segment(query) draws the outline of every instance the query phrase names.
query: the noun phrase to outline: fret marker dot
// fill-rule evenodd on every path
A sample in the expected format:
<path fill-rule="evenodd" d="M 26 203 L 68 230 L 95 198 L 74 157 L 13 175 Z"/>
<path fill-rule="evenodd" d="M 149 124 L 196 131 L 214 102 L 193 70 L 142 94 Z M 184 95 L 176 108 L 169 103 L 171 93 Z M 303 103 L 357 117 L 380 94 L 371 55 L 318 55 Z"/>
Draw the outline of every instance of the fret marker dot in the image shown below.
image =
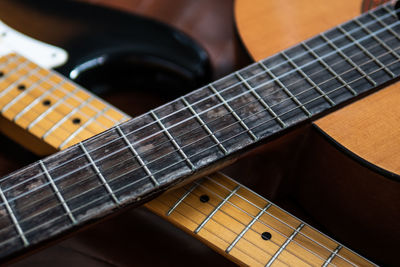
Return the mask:
<path fill-rule="evenodd" d="M 23 84 L 19 84 L 17 88 L 19 89 L 17 90 L 21 90 L 21 91 L 26 89 L 26 86 Z"/>
<path fill-rule="evenodd" d="M 4 72 L 2 71 L 0 71 L 0 78 L 4 76 Z"/>
<path fill-rule="evenodd" d="M 208 195 L 202 195 L 200 196 L 200 200 L 203 204 L 204 203 L 208 202 L 210 198 L 209 197 Z"/>
<path fill-rule="evenodd" d="M 45 100 L 41 103 L 45 106 L 49 106 L 51 103 L 51 101 L 49 100 Z"/>
<path fill-rule="evenodd" d="M 262 239 L 266 240 L 270 240 L 272 236 L 271 233 L 267 232 L 263 232 L 261 235 Z"/>
<path fill-rule="evenodd" d="M 78 118 L 75 118 L 72 120 L 73 124 L 78 124 L 82 121 Z"/>

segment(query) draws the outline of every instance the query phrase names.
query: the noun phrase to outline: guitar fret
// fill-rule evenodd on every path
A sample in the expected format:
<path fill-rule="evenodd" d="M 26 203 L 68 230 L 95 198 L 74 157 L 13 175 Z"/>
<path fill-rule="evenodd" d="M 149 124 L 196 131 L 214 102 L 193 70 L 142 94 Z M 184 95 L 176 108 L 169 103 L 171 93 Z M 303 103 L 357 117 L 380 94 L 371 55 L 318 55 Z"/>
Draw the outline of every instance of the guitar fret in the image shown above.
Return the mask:
<path fill-rule="evenodd" d="M 256 221 L 258 221 L 261 216 L 265 213 L 267 209 L 273 205 L 270 203 L 268 203 L 252 220 L 246 227 L 246 228 L 242 230 L 242 231 L 229 246 L 225 251 L 227 253 L 229 253 L 233 248 L 236 244 L 245 234 L 251 227 Z"/>
<path fill-rule="evenodd" d="M 340 75 L 327 64 L 323 58 L 322 58 L 318 55 L 304 42 L 302 42 L 301 45 L 315 57 L 330 73 L 342 83 L 345 88 L 347 88 L 355 97 L 357 94 L 357 92 L 352 89 L 343 79 Z M 330 103 L 334 105 L 333 101 L 331 99 L 332 103 Z M 330 99 L 329 96 L 328 99 Z"/>
<path fill-rule="evenodd" d="M 233 116 L 246 131 L 254 141 L 256 141 L 258 140 L 257 136 L 253 133 L 243 121 L 232 108 L 229 104 L 214 87 L 212 84 L 209 84 L 209 87 L 217 97 L 223 104 Z"/>
<path fill-rule="evenodd" d="M 58 127 L 64 122 L 67 120 L 77 111 L 86 105 L 94 99 L 93 95 L 83 102 L 78 106 L 73 109 L 60 120 L 56 123 L 48 130 L 43 134 L 42 138 L 44 139 L 54 131 Z"/>
<path fill-rule="evenodd" d="M 301 230 L 305 225 L 304 223 L 301 223 L 291 235 L 285 242 L 278 250 L 268 262 L 265 266 L 269 267 L 270 266 L 271 266 L 281 253 L 288 245 L 293 239 Z"/>
<path fill-rule="evenodd" d="M 164 134 L 166 134 L 169 139 L 173 144 L 190 167 L 193 171 L 194 170 L 196 169 L 194 165 L 190 160 L 185 153 L 178 144 L 169 132 L 168 130 L 160 120 L 153 110 L 149 112 L 163 130 Z"/>
<path fill-rule="evenodd" d="M 232 190 L 232 191 L 219 205 L 214 208 L 214 209 L 203 221 L 195 230 L 194 233 L 197 234 L 213 216 L 233 195 L 239 190 L 241 186 L 239 185 Z"/>
<path fill-rule="evenodd" d="M 62 86 L 65 82 L 65 80 L 63 80 L 63 81 L 55 86 L 52 87 L 52 88 L 41 95 L 28 105 L 19 112 L 13 119 L 15 122 L 35 105 L 41 101 L 48 95 L 49 95 Z"/>
<path fill-rule="evenodd" d="M 310 83 L 311 83 L 312 87 L 313 88 L 317 90 L 333 107 L 335 104 L 333 100 L 324 92 L 323 91 L 315 82 L 311 80 L 297 64 L 288 56 L 286 54 L 283 50 L 281 53 L 286 60 L 288 60 L 291 65 Z"/>
<path fill-rule="evenodd" d="M 160 185 L 158 181 L 156 179 L 143 160 L 136 150 L 129 141 L 126 136 L 123 132 L 121 128 L 117 124 L 116 128 L 119 134 L 124 140 L 124 141 L 129 147 L 129 148 L 135 157 L 143 168 L 154 184 L 157 188 Z"/>
<path fill-rule="evenodd" d="M 222 151 L 225 155 L 229 153 L 228 152 L 226 149 L 206 124 L 201 118 L 198 114 L 193 108 L 187 101 L 185 98 L 186 97 L 181 97 L 182 101 L 187 107 L 193 115 L 194 115 L 201 125 L 211 137 L 216 144 L 218 144 L 218 146 Z"/>
<path fill-rule="evenodd" d="M 329 43 L 329 45 L 335 49 L 340 55 L 341 56 L 350 64 L 364 77 L 374 86 L 376 86 L 377 83 L 367 74 L 349 57 L 342 52 L 329 38 L 328 39 L 324 33 L 321 33 L 320 35 L 325 41 Z"/>
<path fill-rule="evenodd" d="M 74 216 L 71 211 L 62 195 L 50 174 L 47 169 L 42 160 L 40 160 L 39 163 L 46 177 L 50 183 L 51 186 L 56 194 L 57 197 L 61 203 L 66 212 L 71 220 L 73 224 L 76 224 L 77 222 Z"/>
<path fill-rule="evenodd" d="M 349 39 L 359 48 L 365 53 L 375 62 L 384 70 L 393 78 L 397 76 L 390 70 L 377 58 L 373 55 L 357 40 L 352 36 L 344 29 L 339 25 L 337 28 L 344 34 L 345 34 L 348 39 Z"/>
<path fill-rule="evenodd" d="M 183 202 L 186 197 L 202 183 L 202 180 L 196 183 L 193 183 L 193 184 L 175 203 L 166 213 L 166 216 L 172 215 L 170 214 Z"/>
<path fill-rule="evenodd" d="M 323 267 L 324 267 L 328 266 L 333 259 L 338 253 L 341 248 L 343 247 L 342 245 L 338 245 L 336 249 L 332 252 L 328 259 L 326 260 L 322 266 Z"/>
<path fill-rule="evenodd" d="M 11 101 L 6 104 L 0 111 L 2 113 L 3 113 L 7 110 L 18 101 L 23 97 L 29 93 L 29 91 L 33 89 L 46 79 L 46 78 L 50 76 L 50 73 L 47 74 L 39 79 L 34 83 L 27 88 L 21 93 Z"/>
<path fill-rule="evenodd" d="M 85 153 L 87 159 L 88 159 L 94 170 L 100 179 L 102 183 L 108 192 L 111 196 L 114 202 L 118 205 L 120 204 L 120 202 L 109 185 L 105 178 L 100 171 L 90 155 L 82 142 L 80 142 L 79 145 L 84 153 Z"/>
<path fill-rule="evenodd" d="M 66 145 L 74 138 L 84 129 L 91 123 L 101 116 L 110 109 L 110 106 L 107 106 L 99 112 L 94 116 L 93 116 L 89 119 L 77 129 L 72 133 L 69 135 L 67 139 L 66 139 L 59 145 L 58 149 L 60 149 L 60 150 Z M 106 129 L 104 126 L 103 128 L 106 130 Z"/>
<path fill-rule="evenodd" d="M 290 98 L 291 99 L 301 108 L 308 117 L 312 116 L 312 115 L 308 110 L 292 93 L 278 78 L 275 74 L 271 73 L 273 72 L 263 64 L 262 64 L 265 68 L 266 71 L 271 77 L 286 93 Z M 283 52 L 280 54 L 282 54 Z"/>
<path fill-rule="evenodd" d="M 376 35 L 371 32 L 367 27 L 365 27 L 363 23 L 361 23 L 357 18 L 353 20 L 361 27 L 370 35 L 371 35 L 373 39 L 374 39 L 381 45 L 386 49 L 394 56 L 398 59 L 400 59 L 400 56 L 394 51 L 396 50 L 391 49 L 383 40 Z M 392 29 L 390 27 L 386 26 L 382 23 L 380 24 L 384 26 L 384 27 L 390 29 L 393 35 L 393 33 Z M 395 36 L 397 36 L 396 34 Z"/>
<path fill-rule="evenodd" d="M 29 246 L 30 244 L 25 235 L 10 205 L 3 191 L 0 186 L 0 196 L 2 200 L 5 205 L 8 212 L 14 224 L 19 235 L 22 240 L 25 247 Z"/>
<path fill-rule="evenodd" d="M 40 70 L 40 69 L 41 68 L 37 67 L 33 69 L 32 69 L 27 73 L 24 75 L 20 77 L 8 86 L 2 91 L 0 93 L 0 98 L 7 94 L 7 93 L 23 80 L 30 75 Z M 11 74 L 17 71 L 24 66 L 18 66 L 12 73 L 8 73 Z M 20 65 L 26 65 L 30 62 L 26 61 L 28 62 L 23 62 L 25 63 Z"/>

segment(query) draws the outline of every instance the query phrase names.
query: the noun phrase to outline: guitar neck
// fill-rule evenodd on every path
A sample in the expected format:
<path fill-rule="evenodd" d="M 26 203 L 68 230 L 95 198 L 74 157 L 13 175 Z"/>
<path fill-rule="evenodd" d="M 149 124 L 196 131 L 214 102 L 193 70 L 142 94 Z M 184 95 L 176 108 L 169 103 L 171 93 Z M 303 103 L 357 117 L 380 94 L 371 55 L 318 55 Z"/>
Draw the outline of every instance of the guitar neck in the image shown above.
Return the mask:
<path fill-rule="evenodd" d="M 399 22 L 391 7 L 386 5 L 291 48 L 241 70 L 141 116 L 120 125 L 1 179 L 0 183 L 3 214 L 9 214 L 5 219 L 5 225 L 14 226 L 18 239 L 4 239 L 2 255 L 36 243 L 60 232 L 109 213 L 117 208 L 140 201 L 190 176 L 194 178 L 220 167 L 229 160 L 236 158 L 245 149 L 311 118 L 354 97 L 382 86 L 398 77 L 400 70 L 399 56 L 396 51 L 400 42 L 397 32 Z M 110 117 L 114 119 L 110 126 L 124 119 L 122 114 L 117 120 L 108 114 L 109 110 L 98 102 L 93 103 L 90 95 L 82 96 L 83 102 L 69 100 L 69 93 L 59 96 L 73 102 L 68 114 L 62 117 L 56 112 L 57 106 L 54 99 L 34 100 L 33 94 L 37 88 L 51 88 L 48 84 L 56 84 L 56 88 L 65 89 L 63 80 L 15 55 L 5 58 L 1 84 L 5 88 L 1 94 L 8 102 L 2 106 L 1 111 L 4 117 L 35 134 L 59 149 L 72 145 L 77 139 L 91 137 L 84 126 L 89 126 L 96 132 L 101 124 L 98 120 Z M 88 103 L 101 109 L 99 117 L 74 117 L 80 110 L 89 107 Z M 66 137 L 64 129 L 71 123 L 77 127 L 71 137 Z M 32 201 L 35 197 L 43 209 L 32 209 Z M 55 116 L 41 127 L 37 126 L 48 115 Z M 38 114 L 28 118 L 28 110 L 39 109 Z M 21 77 L 28 80 L 27 84 L 19 84 Z M 51 199 L 42 203 L 43 195 Z M 69 92 L 73 95 L 77 92 L 72 87 Z M 14 61 L 21 63 L 12 68 Z M 20 105 L 24 101 L 29 105 Z M 21 65 L 23 72 L 18 72 Z M 44 217 L 48 221 L 43 224 Z M 49 208 L 50 203 L 56 204 Z"/>

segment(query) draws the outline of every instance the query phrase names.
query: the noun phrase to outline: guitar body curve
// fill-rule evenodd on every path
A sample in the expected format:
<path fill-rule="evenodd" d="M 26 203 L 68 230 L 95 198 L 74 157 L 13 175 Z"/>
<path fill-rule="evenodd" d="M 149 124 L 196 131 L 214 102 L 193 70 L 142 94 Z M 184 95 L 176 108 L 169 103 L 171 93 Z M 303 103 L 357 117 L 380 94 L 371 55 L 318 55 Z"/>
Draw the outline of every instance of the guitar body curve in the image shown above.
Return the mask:
<path fill-rule="evenodd" d="M 211 72 L 209 58 L 206 52 L 188 36 L 170 26 L 154 20 L 95 5 L 80 2 L 43 0 L 34 2 L 22 0 L 18 1 L 2 1 L 0 8 L 0 17 L 7 24 L 13 28 L 36 39 L 61 47 L 67 51 L 69 56 L 67 63 L 55 69 L 60 73 L 98 94 L 110 93 L 114 90 L 139 90 L 143 88 L 154 90 L 158 94 L 165 96 L 176 96 L 200 86 L 209 80 Z"/>
<path fill-rule="evenodd" d="M 307 137 L 296 167 L 296 188 L 293 192 L 295 200 L 317 221 L 341 240 L 374 259 L 378 262 L 396 264 L 395 248 L 400 236 L 400 232 L 397 228 L 400 211 L 400 138 L 399 82 L 319 119 L 313 122 L 313 126 L 305 130 Z M 346 21 L 360 14 L 363 7 L 363 1 L 251 1 L 235 0 L 235 15 L 238 31 L 245 46 L 254 60 L 260 60 Z"/>

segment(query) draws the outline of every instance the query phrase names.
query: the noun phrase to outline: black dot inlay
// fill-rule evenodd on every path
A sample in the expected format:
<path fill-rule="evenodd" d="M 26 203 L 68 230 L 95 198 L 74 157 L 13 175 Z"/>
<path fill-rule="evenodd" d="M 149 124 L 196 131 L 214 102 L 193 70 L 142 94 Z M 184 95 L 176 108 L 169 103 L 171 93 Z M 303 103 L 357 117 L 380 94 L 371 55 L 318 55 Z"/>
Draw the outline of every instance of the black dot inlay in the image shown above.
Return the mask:
<path fill-rule="evenodd" d="M 271 233 L 267 232 L 263 232 L 261 235 L 262 239 L 266 240 L 270 240 L 272 236 Z"/>
<path fill-rule="evenodd" d="M 75 118 L 71 121 L 75 124 L 79 124 L 81 122 L 80 118 Z"/>
<path fill-rule="evenodd" d="M 4 76 L 4 72 L 2 71 L 0 71 L 0 78 Z"/>
<path fill-rule="evenodd" d="M 17 90 L 21 90 L 21 91 L 26 89 L 26 86 L 23 84 L 19 84 L 17 88 L 19 89 Z"/>
<path fill-rule="evenodd" d="M 200 197 L 200 201 L 204 203 L 208 202 L 210 199 L 208 195 L 201 195 Z"/>
<path fill-rule="evenodd" d="M 46 106 L 50 106 L 51 102 L 50 100 L 45 100 L 41 103 Z"/>

